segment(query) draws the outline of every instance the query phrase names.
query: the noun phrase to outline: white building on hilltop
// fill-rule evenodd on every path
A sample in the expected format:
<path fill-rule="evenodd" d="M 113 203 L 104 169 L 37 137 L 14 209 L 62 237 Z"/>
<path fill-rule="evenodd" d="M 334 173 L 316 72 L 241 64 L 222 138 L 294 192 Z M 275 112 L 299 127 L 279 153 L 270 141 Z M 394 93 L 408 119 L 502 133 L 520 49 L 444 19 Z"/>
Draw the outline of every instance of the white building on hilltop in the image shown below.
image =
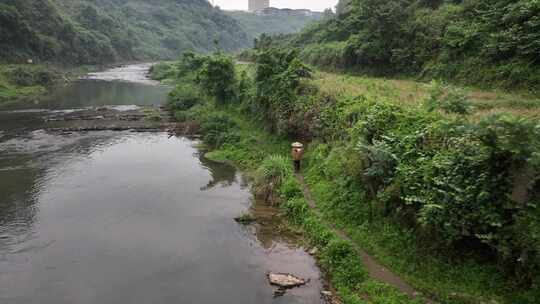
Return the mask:
<path fill-rule="evenodd" d="M 250 12 L 252 12 L 263 9 L 268 8 L 270 5 L 270 0 L 249 0 L 249 4 L 248 8 Z"/>

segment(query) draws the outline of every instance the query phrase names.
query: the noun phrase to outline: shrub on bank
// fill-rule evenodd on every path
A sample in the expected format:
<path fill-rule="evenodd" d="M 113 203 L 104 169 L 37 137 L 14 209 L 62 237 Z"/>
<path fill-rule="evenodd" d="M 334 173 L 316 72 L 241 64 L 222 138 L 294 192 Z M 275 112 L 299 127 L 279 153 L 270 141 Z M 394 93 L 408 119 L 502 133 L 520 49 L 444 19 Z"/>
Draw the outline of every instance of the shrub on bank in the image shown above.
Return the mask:
<path fill-rule="evenodd" d="M 6 76 L 11 83 L 17 86 L 23 87 L 38 86 L 49 86 L 59 79 L 61 74 L 53 68 L 44 66 L 35 66 L 27 65 L 25 66 L 15 66 L 7 69 L 5 73 Z"/>
<path fill-rule="evenodd" d="M 154 80 L 161 81 L 167 79 L 173 79 L 176 77 L 177 71 L 176 67 L 174 64 L 164 63 L 157 63 L 159 64 L 152 65 L 149 71 L 150 76 Z"/>
<path fill-rule="evenodd" d="M 174 90 L 169 93 L 168 102 L 170 108 L 174 111 L 186 111 L 198 104 L 203 104 L 204 100 L 198 88 L 193 85 L 189 84 L 181 84 L 176 86 Z"/>
<path fill-rule="evenodd" d="M 236 97 L 236 79 L 234 62 L 230 56 L 219 53 L 210 56 L 204 57 L 204 61 L 197 72 L 196 80 L 200 87 L 206 91 L 210 97 L 214 98 L 218 104 L 225 104 L 233 102 Z"/>
<path fill-rule="evenodd" d="M 235 121 L 228 116 L 224 114 L 220 113 L 212 113 L 202 118 L 201 127 L 201 131 L 203 135 L 203 139 L 205 143 L 214 148 L 217 148 L 225 144 L 233 144 L 239 141 L 239 135 L 235 131 L 237 125 Z"/>
<path fill-rule="evenodd" d="M 275 195 L 284 182 L 288 180 L 292 175 L 291 163 L 289 159 L 280 155 L 270 155 L 262 161 L 256 172 L 255 188 L 258 195 L 264 197 L 265 201 L 273 204 L 278 203 L 279 199 Z"/>

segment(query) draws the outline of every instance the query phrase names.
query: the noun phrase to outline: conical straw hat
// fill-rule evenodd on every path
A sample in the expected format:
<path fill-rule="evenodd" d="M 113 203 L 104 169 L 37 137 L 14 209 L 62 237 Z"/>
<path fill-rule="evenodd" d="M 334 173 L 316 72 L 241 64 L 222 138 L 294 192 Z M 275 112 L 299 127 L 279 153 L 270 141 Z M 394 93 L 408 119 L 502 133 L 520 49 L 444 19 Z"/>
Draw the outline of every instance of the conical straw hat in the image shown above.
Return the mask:
<path fill-rule="evenodd" d="M 295 148 L 303 148 L 303 144 L 298 142 L 296 142 L 292 144 L 292 147 Z"/>

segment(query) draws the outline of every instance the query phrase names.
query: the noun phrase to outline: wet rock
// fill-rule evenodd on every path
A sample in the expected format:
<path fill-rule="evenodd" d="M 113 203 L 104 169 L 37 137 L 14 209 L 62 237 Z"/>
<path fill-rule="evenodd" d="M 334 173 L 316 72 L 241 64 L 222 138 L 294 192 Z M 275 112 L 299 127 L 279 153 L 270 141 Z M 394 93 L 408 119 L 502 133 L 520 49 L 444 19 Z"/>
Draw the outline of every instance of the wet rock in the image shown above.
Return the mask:
<path fill-rule="evenodd" d="M 268 275 L 268 279 L 271 285 L 277 286 L 281 288 L 286 289 L 302 286 L 308 283 L 308 281 L 291 274 L 281 273 L 269 273 Z"/>
<path fill-rule="evenodd" d="M 324 297 L 331 298 L 333 294 L 332 293 L 331 291 L 323 290 L 322 292 L 321 290 L 321 295 Z"/>

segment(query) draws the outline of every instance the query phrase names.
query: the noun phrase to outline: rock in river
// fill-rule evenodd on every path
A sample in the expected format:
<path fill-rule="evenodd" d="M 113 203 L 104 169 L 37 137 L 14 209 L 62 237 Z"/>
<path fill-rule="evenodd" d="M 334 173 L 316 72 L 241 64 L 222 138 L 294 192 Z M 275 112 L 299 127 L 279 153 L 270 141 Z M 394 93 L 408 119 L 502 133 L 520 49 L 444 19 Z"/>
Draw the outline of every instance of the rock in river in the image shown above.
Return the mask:
<path fill-rule="evenodd" d="M 270 273 L 269 272 L 268 277 L 270 284 L 286 289 L 291 288 L 298 287 L 306 284 L 308 281 L 298 277 L 291 274 L 277 273 Z"/>

